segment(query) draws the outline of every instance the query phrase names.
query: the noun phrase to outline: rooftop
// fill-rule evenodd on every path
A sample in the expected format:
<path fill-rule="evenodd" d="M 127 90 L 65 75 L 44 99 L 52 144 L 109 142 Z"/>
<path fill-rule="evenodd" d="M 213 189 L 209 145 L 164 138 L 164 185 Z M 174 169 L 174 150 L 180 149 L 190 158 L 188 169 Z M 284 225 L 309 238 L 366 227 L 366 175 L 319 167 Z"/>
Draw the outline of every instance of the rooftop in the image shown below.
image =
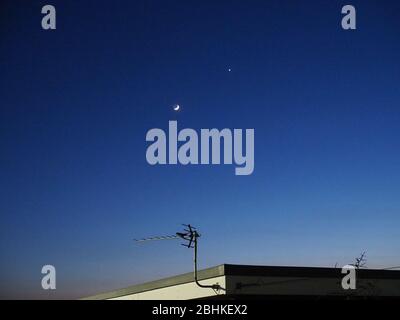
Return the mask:
<path fill-rule="evenodd" d="M 266 285 L 265 281 L 269 281 L 277 279 L 281 281 L 277 281 L 268 282 L 268 284 L 275 284 L 280 283 L 279 292 L 284 287 L 283 282 L 303 280 L 307 280 L 315 286 L 316 282 L 321 283 L 322 279 L 325 283 L 330 286 L 329 290 L 333 289 L 334 284 L 341 280 L 345 276 L 341 272 L 341 268 L 307 267 L 277 266 L 263 266 L 223 264 L 210 268 L 201 270 L 197 273 L 199 281 L 217 279 L 221 277 L 225 279 L 225 294 L 238 294 L 238 289 L 255 285 L 246 284 L 246 280 L 252 279 L 256 279 Z M 129 287 L 87 297 L 83 299 L 95 300 L 110 299 L 125 297 L 146 292 L 158 290 L 171 287 L 180 287 L 181 292 L 183 288 L 178 286 L 186 284 L 194 284 L 193 272 L 183 274 L 154 281 L 135 285 Z M 394 281 L 399 284 L 398 288 L 400 288 L 400 272 L 395 270 L 365 269 L 357 269 L 357 279 L 364 281 L 379 282 L 381 285 L 383 280 Z M 289 290 L 296 291 L 298 289 L 292 286 Z M 233 285 L 232 279 L 238 280 Z M 252 292 L 247 292 L 247 294 L 252 294 Z"/>

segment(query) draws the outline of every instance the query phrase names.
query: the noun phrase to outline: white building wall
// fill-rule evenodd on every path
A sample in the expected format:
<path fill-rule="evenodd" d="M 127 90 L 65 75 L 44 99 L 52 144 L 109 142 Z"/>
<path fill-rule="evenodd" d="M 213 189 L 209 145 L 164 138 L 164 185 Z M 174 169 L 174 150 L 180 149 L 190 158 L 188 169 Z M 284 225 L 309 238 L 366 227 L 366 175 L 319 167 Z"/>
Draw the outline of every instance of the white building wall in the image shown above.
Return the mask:
<path fill-rule="evenodd" d="M 217 292 L 210 288 L 202 288 L 198 286 L 193 282 L 183 284 L 156 289 L 127 295 L 110 299 L 111 300 L 180 300 L 195 299 L 225 294 L 224 289 Z M 225 276 L 222 276 L 199 281 L 202 285 L 206 285 L 219 284 L 222 288 L 226 288 L 226 280 Z"/>

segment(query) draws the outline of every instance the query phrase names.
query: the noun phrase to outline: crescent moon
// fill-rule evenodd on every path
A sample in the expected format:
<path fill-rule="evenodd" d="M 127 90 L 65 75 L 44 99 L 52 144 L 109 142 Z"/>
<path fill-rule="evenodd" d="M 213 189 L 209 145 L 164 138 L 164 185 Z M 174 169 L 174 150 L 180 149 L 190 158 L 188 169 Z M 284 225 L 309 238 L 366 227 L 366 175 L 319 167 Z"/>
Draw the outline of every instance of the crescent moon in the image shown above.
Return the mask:
<path fill-rule="evenodd" d="M 173 109 L 175 110 L 173 111 L 178 111 L 180 109 L 180 105 L 176 104 L 178 105 L 175 105 Z"/>

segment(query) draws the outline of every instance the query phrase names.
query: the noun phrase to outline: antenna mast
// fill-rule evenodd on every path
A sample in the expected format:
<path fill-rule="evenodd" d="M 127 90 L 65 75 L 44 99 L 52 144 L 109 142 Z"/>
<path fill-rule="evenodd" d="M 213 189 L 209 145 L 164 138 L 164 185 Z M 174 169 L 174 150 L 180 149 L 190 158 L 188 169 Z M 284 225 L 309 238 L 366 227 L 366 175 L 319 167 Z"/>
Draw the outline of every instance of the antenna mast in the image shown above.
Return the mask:
<path fill-rule="evenodd" d="M 194 280 L 197 286 L 204 288 L 210 288 L 214 290 L 220 290 L 221 288 L 220 284 L 205 285 L 201 284 L 198 279 L 198 268 L 197 264 L 198 250 L 198 239 L 200 236 L 195 227 L 194 227 L 189 224 L 182 225 L 185 227 L 184 232 L 178 232 L 174 235 L 164 236 L 159 236 L 140 239 L 133 239 L 137 242 L 142 242 L 158 240 L 169 240 L 182 239 L 187 242 L 182 244 L 183 246 L 194 249 L 194 256 L 193 260 L 194 264 Z"/>

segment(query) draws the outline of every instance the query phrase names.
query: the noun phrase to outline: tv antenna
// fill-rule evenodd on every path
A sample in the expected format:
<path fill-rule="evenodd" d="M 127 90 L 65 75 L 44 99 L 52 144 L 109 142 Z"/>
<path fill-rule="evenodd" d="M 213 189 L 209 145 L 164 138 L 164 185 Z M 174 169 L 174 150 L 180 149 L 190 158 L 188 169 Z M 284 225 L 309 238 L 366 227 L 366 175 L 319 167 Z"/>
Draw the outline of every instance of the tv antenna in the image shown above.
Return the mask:
<path fill-rule="evenodd" d="M 174 240 L 179 239 L 184 240 L 184 243 L 180 244 L 190 249 L 194 249 L 194 260 L 193 258 L 194 266 L 194 280 L 197 286 L 204 288 L 210 288 L 214 290 L 218 290 L 222 289 L 219 284 L 205 285 L 201 284 L 198 279 L 198 268 L 197 264 L 198 248 L 198 239 L 200 236 L 196 228 L 189 224 L 183 224 L 184 228 L 183 232 L 176 232 L 175 235 L 159 236 L 151 237 L 140 239 L 133 239 L 137 242 L 142 242 L 162 240 Z"/>

